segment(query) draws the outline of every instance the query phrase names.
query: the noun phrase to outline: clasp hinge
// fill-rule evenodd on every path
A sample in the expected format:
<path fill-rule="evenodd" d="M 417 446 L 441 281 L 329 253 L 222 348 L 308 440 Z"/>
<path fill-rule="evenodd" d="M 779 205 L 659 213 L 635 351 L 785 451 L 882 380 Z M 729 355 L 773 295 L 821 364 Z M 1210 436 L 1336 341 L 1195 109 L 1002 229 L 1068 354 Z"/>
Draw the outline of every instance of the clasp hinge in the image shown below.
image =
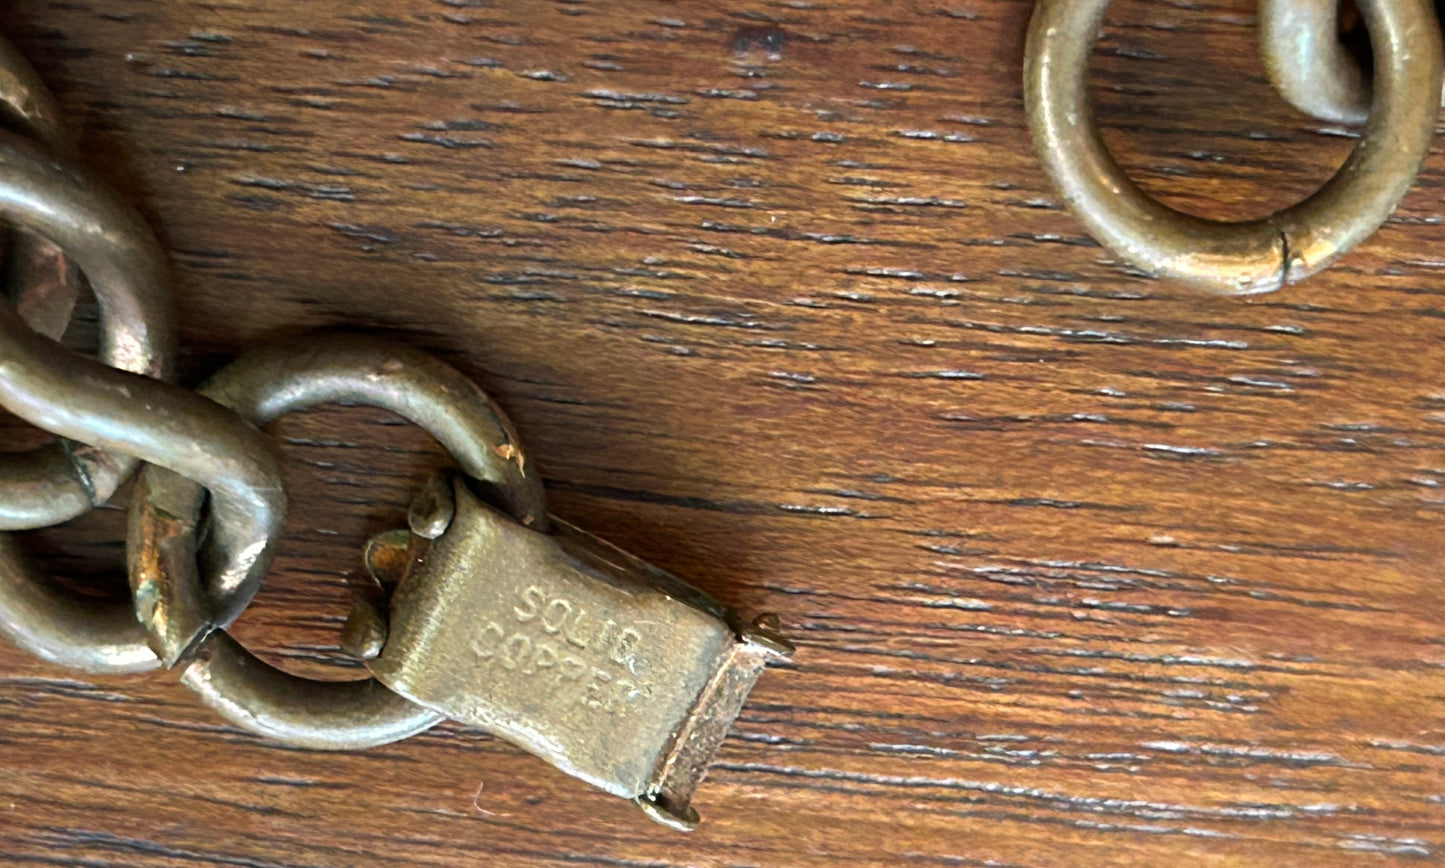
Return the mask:
<path fill-rule="evenodd" d="M 379 577 L 400 579 L 387 607 L 362 604 L 347 625 L 347 644 L 387 688 L 452 719 L 487 729 L 605 790 L 635 800 L 651 818 L 683 830 L 697 823 L 690 801 L 711 760 L 767 663 L 793 654 L 773 615 L 742 626 L 736 613 L 669 574 L 555 518 L 552 534 L 533 531 L 483 503 L 460 476 L 430 483 L 413 508 L 410 530 L 382 535 L 368 549 L 368 562 Z"/>

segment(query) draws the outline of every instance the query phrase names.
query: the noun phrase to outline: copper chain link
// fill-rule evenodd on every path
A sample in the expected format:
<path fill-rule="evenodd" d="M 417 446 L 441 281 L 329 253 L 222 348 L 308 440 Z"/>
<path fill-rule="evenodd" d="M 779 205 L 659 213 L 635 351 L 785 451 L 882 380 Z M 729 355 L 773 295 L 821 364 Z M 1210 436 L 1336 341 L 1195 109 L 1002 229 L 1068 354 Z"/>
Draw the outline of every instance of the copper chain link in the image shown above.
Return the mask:
<path fill-rule="evenodd" d="M 1357 0 L 1374 52 L 1373 76 L 1367 76 L 1339 39 L 1340 0 L 1259 0 L 1262 49 L 1271 78 L 1285 98 L 1304 112 L 1326 120 L 1367 124 L 1348 160 L 1330 181 L 1307 200 L 1264 219 L 1231 223 L 1204 219 L 1172 210 L 1141 190 L 1118 165 L 1099 135 L 1088 93 L 1089 58 L 1110 0 L 1037 0 L 1029 34 L 1025 63 L 1025 96 L 1037 152 L 1065 202 L 1096 239 L 1128 264 L 1215 294 L 1250 294 L 1274 291 L 1314 274 L 1373 234 L 1387 220 L 1414 181 L 1432 143 L 1443 83 L 1441 35 L 1431 0 Z"/>
<path fill-rule="evenodd" d="M 539 477 L 524 472 L 524 457 L 504 416 L 473 383 L 432 356 L 385 342 L 329 336 L 251 354 L 226 369 L 197 393 L 171 384 L 176 343 L 176 324 L 166 259 L 153 234 L 137 214 L 77 163 L 53 100 L 29 64 L 7 43 L 0 41 L 0 109 L 6 129 L 0 127 L 0 218 L 14 230 L 5 251 L 4 294 L 12 303 L 0 302 L 0 407 L 62 439 L 31 453 L 0 452 L 0 531 L 41 528 L 71 519 L 106 501 L 141 462 L 150 465 L 134 492 L 127 548 L 132 601 L 106 603 L 78 595 L 28 561 L 12 533 L 0 533 L 0 636 L 50 662 L 92 672 L 136 672 L 164 666 L 182 668 L 182 680 L 236 724 L 280 741 L 309 747 L 348 748 L 383 743 L 411 735 L 443 719 L 373 682 L 309 682 L 275 670 L 250 655 L 223 632 L 250 603 L 265 576 L 286 511 L 279 456 L 255 425 L 315 403 L 344 400 L 387 408 L 424 426 L 449 448 L 467 473 L 503 492 L 516 517 L 537 526 L 546 520 Z M 98 362 L 59 346 L 84 274 L 99 303 L 103 328 Z M 201 533 L 202 504 L 210 520 Z"/>
<path fill-rule="evenodd" d="M 61 439 L 32 452 L 0 452 L 0 636 L 47 661 L 88 671 L 131 672 L 172 666 L 203 701 L 239 726 L 285 743 L 314 748 L 353 748 L 389 742 L 424 730 L 444 718 L 374 680 L 319 683 L 283 673 L 250 654 L 224 632 L 253 599 L 271 563 L 286 504 L 279 457 L 257 425 L 317 403 L 341 401 L 384 407 L 426 428 L 450 451 L 464 472 L 521 526 L 540 530 L 548 521 L 540 483 L 502 412 L 469 379 L 431 356 L 391 343 L 332 335 L 248 354 L 196 392 L 172 384 L 177 329 L 165 255 L 143 219 L 80 165 L 53 99 L 14 48 L 0 40 L 0 220 L 9 227 L 0 282 L 0 407 Z M 1358 0 L 1376 53 L 1373 83 L 1335 46 L 1336 0 L 1261 0 L 1261 21 L 1272 75 L 1291 102 L 1322 117 L 1354 122 L 1368 113 L 1368 126 L 1347 164 L 1317 195 L 1268 219 L 1228 225 L 1179 214 L 1148 197 L 1127 178 L 1101 141 L 1086 94 L 1088 56 L 1110 0 L 1038 0 L 1029 37 L 1025 93 L 1042 160 L 1074 211 L 1099 239 L 1129 262 L 1219 293 L 1270 291 L 1320 269 L 1378 228 L 1413 181 L 1432 139 L 1442 74 L 1441 39 L 1429 0 Z M 103 504 L 141 463 L 126 540 L 130 600 L 108 604 L 80 597 L 27 560 L 12 532 L 55 525 Z M 670 825 L 696 821 L 685 804 L 701 774 L 702 745 L 716 746 L 767 656 L 789 653 L 770 627 L 739 631 L 720 672 L 740 660 L 746 665 L 729 690 L 705 690 L 708 725 L 681 740 L 691 766 L 668 765 L 677 789 L 629 790 Z M 69 352 L 57 344 L 81 289 L 88 284 L 99 304 L 103 331 L 97 360 Z M 566 545 L 557 544 L 553 569 L 570 569 Z M 695 601 L 711 617 L 728 620 L 722 608 Z M 420 694 L 431 686 L 402 679 Z M 652 567 L 627 566 L 654 578 Z"/>

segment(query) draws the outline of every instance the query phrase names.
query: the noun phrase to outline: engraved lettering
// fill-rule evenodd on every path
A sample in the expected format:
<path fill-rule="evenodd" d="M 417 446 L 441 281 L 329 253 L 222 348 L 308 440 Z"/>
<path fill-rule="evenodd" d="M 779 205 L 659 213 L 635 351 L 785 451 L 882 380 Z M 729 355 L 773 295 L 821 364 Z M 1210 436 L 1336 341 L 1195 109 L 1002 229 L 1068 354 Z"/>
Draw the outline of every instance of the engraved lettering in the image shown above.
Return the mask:
<path fill-rule="evenodd" d="M 558 655 L 555 647 L 549 642 L 540 640 L 535 643 L 533 656 L 527 671 L 531 673 L 546 669 L 554 668 L 558 662 Z"/>
<path fill-rule="evenodd" d="M 589 707 L 601 709 L 611 707 L 611 692 L 606 689 L 612 680 L 612 676 L 603 670 L 594 668 L 591 679 L 587 685 L 583 699 L 583 703 Z"/>
<path fill-rule="evenodd" d="M 635 704 L 641 699 L 650 695 L 650 690 L 643 685 L 633 682 L 619 679 L 618 684 L 624 699 L 628 704 Z"/>
<path fill-rule="evenodd" d="M 478 658 L 488 664 L 497 664 L 520 677 L 536 678 L 535 684 L 555 688 L 558 702 L 573 702 L 605 714 L 632 714 L 653 692 L 638 674 L 639 663 L 645 659 L 643 636 L 639 630 L 608 616 L 608 608 L 590 610 L 573 598 L 558 594 L 541 585 L 530 585 L 518 594 L 511 612 L 515 619 L 506 626 L 489 620 L 470 645 Z"/>
<path fill-rule="evenodd" d="M 579 681 L 586 672 L 586 665 L 578 658 L 569 654 L 561 660 L 558 675 L 558 683 L 564 680 L 569 681 Z"/>
<path fill-rule="evenodd" d="M 536 585 L 528 587 L 521 596 L 529 608 L 514 607 L 514 613 L 519 621 L 526 622 L 536 617 L 547 598 L 545 591 Z"/>
<path fill-rule="evenodd" d="M 495 635 L 497 641 L 504 639 L 506 634 L 502 627 L 494 622 L 489 622 L 472 644 L 472 649 L 477 656 L 484 660 L 492 657 L 495 652 L 487 646 L 496 644 L 487 642 L 489 636 Z"/>
<path fill-rule="evenodd" d="M 585 609 L 579 608 L 575 617 L 564 635 L 567 642 L 580 648 L 584 649 L 588 648 L 592 638 L 585 633 L 583 627 L 588 623 L 588 614 Z"/>
<path fill-rule="evenodd" d="M 642 638 L 639 632 L 631 628 L 625 628 L 621 632 L 616 643 L 612 649 L 610 654 L 612 661 L 633 671 L 634 662 L 633 655 Z"/>
<path fill-rule="evenodd" d="M 612 619 L 607 619 L 598 638 L 597 646 L 599 650 L 605 649 L 610 642 L 617 628 L 617 624 Z"/>
<path fill-rule="evenodd" d="M 509 670 L 515 670 L 524 662 L 532 647 L 531 639 L 525 635 L 520 633 L 511 635 L 504 644 L 501 661 L 504 667 Z"/>
<path fill-rule="evenodd" d="M 542 613 L 542 626 L 547 633 L 555 634 L 561 631 L 572 612 L 572 604 L 564 598 L 555 598 L 548 603 Z"/>

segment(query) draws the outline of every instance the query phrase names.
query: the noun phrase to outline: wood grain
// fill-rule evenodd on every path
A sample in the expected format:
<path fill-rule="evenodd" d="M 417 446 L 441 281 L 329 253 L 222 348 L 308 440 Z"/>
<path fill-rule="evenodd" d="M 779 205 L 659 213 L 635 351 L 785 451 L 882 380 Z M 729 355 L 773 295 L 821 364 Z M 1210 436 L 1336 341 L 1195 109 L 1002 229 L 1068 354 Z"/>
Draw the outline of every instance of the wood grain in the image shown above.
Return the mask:
<path fill-rule="evenodd" d="M 278 867 L 327 865 L 918 866 L 1402 864 L 1445 859 L 1445 655 L 1439 626 L 1445 469 L 1445 316 L 1439 152 L 1391 225 L 1324 275 L 1272 297 L 1208 300 L 1118 266 L 1063 211 L 1032 157 L 1019 94 L 1026 0 L 658 0 L 13 0 L 0 23 L 60 94 L 96 168 L 144 210 L 173 254 L 191 378 L 261 340 L 336 324 L 388 331 L 441 353 L 481 381 L 510 412 L 545 472 L 554 510 L 748 611 L 776 610 L 801 647 L 795 664 L 765 676 L 697 800 L 704 827 L 684 838 L 485 734 L 450 725 L 396 746 L 348 755 L 278 749 L 220 723 L 169 676 L 85 678 L 0 649 L 0 864 Z M 1294 115 L 1265 84 L 1247 0 L 1115 4 L 1097 55 L 1096 96 L 1107 139 L 1140 182 L 1175 206 L 1216 217 L 1253 217 L 1305 196 L 1344 160 L 1354 133 Z M 426 436 L 377 411 L 344 407 L 283 420 L 294 507 L 279 567 L 238 634 L 290 668 L 340 678 L 337 628 L 365 535 L 398 522 L 410 492 L 444 457 Z M 33 541 L 59 569 L 116 570 L 123 513 L 116 507 Z"/>

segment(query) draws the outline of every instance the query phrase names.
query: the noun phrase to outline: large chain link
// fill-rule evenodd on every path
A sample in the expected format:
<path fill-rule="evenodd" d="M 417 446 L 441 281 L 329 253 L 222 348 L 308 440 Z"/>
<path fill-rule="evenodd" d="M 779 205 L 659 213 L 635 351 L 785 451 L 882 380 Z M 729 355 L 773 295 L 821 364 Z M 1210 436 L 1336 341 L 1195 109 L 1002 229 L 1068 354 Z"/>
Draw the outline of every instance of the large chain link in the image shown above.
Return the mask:
<path fill-rule="evenodd" d="M 539 528 L 547 522 L 542 490 L 502 412 L 468 379 L 429 355 L 385 342 L 326 336 L 254 353 L 222 371 L 198 393 L 170 384 L 177 332 L 165 257 L 142 218 L 75 162 L 54 101 L 15 49 L 0 40 L 0 113 L 26 136 L 0 129 L 0 218 L 16 229 L 8 250 L 0 312 L 0 407 L 64 440 L 30 453 L 0 452 L 0 531 L 56 525 L 105 502 L 140 461 L 150 467 L 135 487 L 127 545 L 131 600 L 108 602 L 78 596 L 28 562 L 12 534 L 0 533 L 0 635 L 44 660 L 89 671 L 129 672 L 180 666 L 184 683 L 237 725 L 286 743 L 318 748 L 353 748 L 397 740 L 433 725 L 444 718 L 368 680 L 357 682 L 316 682 L 294 677 L 261 662 L 223 632 L 249 604 L 268 570 L 286 509 L 278 455 L 256 425 L 319 402 L 347 401 L 383 407 L 421 424 L 520 521 Z M 83 281 L 82 273 L 98 298 L 103 328 L 98 362 L 68 351 L 58 344 Z"/>
<path fill-rule="evenodd" d="M 486 483 L 518 520 L 540 530 L 546 515 L 539 475 L 525 473 L 516 437 L 502 412 L 470 380 L 433 357 L 410 348 L 374 339 L 363 344 L 346 335 L 323 335 L 308 339 L 304 345 L 286 344 L 249 353 L 204 386 L 201 393 L 258 424 L 321 403 L 344 402 L 385 408 L 423 427 L 439 441 L 472 479 Z M 398 740 L 435 725 L 444 716 L 414 704 L 374 681 L 322 682 L 292 676 L 261 661 L 224 633 L 216 634 L 182 676 L 205 702 L 235 723 L 276 740 L 313 748 L 359 748 Z M 195 529 L 200 522 L 201 486 L 179 474 L 151 466 L 141 476 L 133 509 L 128 549 L 132 557 L 131 575 L 142 617 L 157 644 L 167 645 L 204 627 L 197 619 L 205 601 L 197 599 Z M 212 516 L 211 533 L 222 531 L 228 518 Z"/>
<path fill-rule="evenodd" d="M 60 122 L 58 107 L 28 63 L 7 43 L 0 42 L 0 108 L 11 125 L 25 134 L 0 134 L 0 164 L 7 176 L 0 212 L 17 231 L 11 233 L 5 278 L 17 300 L 17 309 L 42 332 L 57 336 L 63 331 L 82 281 L 58 245 L 69 242 L 79 260 L 115 262 L 90 277 L 108 322 L 100 354 L 104 362 L 156 377 L 167 374 L 175 349 L 174 319 L 160 251 L 146 227 L 121 202 L 75 167 L 71 139 Z M 0 531 L 41 527 L 74 517 L 105 501 L 136 465 L 133 459 L 72 444 L 56 443 L 29 454 L 0 454 Z M 118 213 L 128 216 L 104 232 Z"/>
<path fill-rule="evenodd" d="M 361 748 L 408 737 L 449 718 L 487 727 L 611 793 L 632 799 L 652 818 L 681 830 L 696 826 L 691 797 L 766 663 L 792 654 L 769 615 L 746 627 L 737 614 L 675 578 L 562 522 L 551 534 L 541 481 L 502 411 L 469 379 L 431 355 L 385 341 L 324 334 L 247 354 L 195 392 L 169 383 L 176 335 L 164 256 L 146 224 L 67 154 L 51 103 L 33 72 L 9 46 L 0 45 L 0 103 L 31 136 L 0 130 L 0 219 L 22 233 L 9 247 L 18 265 L 3 275 L 38 331 L 10 304 L 0 300 L 0 407 L 65 440 L 35 454 L 0 453 L 0 533 L 65 520 L 107 500 L 138 461 L 146 465 L 133 491 L 126 543 L 130 606 L 82 600 L 28 564 L 13 538 L 0 534 L 0 635 L 50 661 L 89 670 L 136 671 L 164 664 L 218 713 L 244 729 L 287 744 L 320 749 Z M 225 632 L 253 599 L 272 561 L 286 506 L 278 455 L 257 427 L 292 411 L 333 401 L 388 409 L 430 431 L 461 467 L 429 483 L 413 503 L 407 527 L 373 537 L 365 559 L 375 584 L 357 600 L 341 642 L 373 675 L 357 682 L 319 682 L 293 676 L 256 658 Z M 99 361 L 70 352 L 56 342 L 84 274 L 96 293 L 104 327 Z"/>
<path fill-rule="evenodd" d="M 1070 209 L 1096 239 L 1130 264 L 1216 294 L 1251 294 L 1277 290 L 1318 272 L 1371 235 L 1388 219 L 1416 178 L 1432 141 L 1441 98 L 1442 66 L 1441 36 L 1431 0 L 1357 0 L 1374 49 L 1374 80 L 1371 84 L 1339 40 L 1339 0 L 1260 0 L 1261 39 L 1272 78 L 1286 98 L 1309 113 L 1325 119 L 1369 122 L 1348 160 L 1328 183 L 1305 201 L 1263 219 L 1235 223 L 1206 220 L 1171 209 L 1138 188 L 1117 163 L 1099 135 L 1087 89 L 1089 57 L 1110 0 L 1037 0 L 1026 49 L 1025 92 L 1034 141 L 1041 160 Z"/>
<path fill-rule="evenodd" d="M 0 42 L 0 108 L 9 124 L 29 137 L 0 130 L 0 211 L 11 225 L 4 278 L 19 311 L 45 333 L 57 337 L 64 329 L 80 286 L 80 275 L 55 243 L 65 239 L 95 269 L 92 282 L 106 319 L 101 356 L 105 362 L 156 376 L 169 374 L 175 343 L 174 321 L 160 250 L 143 224 L 101 186 L 74 166 L 69 139 L 59 121 L 59 109 L 31 67 L 8 43 Z M 79 600 L 61 585 L 34 569 L 7 534 L 0 534 L 0 632 L 25 649 L 52 661 L 89 670 L 141 670 L 158 665 L 127 605 L 96 606 Z M 0 452 L 0 531 L 40 527 L 70 519 L 105 501 L 135 466 L 135 459 L 63 440 L 27 453 Z M 0 302 L 0 324 L 29 335 L 16 313 Z M 8 340 L 0 343 L 0 367 L 8 375 L 12 365 Z"/>

